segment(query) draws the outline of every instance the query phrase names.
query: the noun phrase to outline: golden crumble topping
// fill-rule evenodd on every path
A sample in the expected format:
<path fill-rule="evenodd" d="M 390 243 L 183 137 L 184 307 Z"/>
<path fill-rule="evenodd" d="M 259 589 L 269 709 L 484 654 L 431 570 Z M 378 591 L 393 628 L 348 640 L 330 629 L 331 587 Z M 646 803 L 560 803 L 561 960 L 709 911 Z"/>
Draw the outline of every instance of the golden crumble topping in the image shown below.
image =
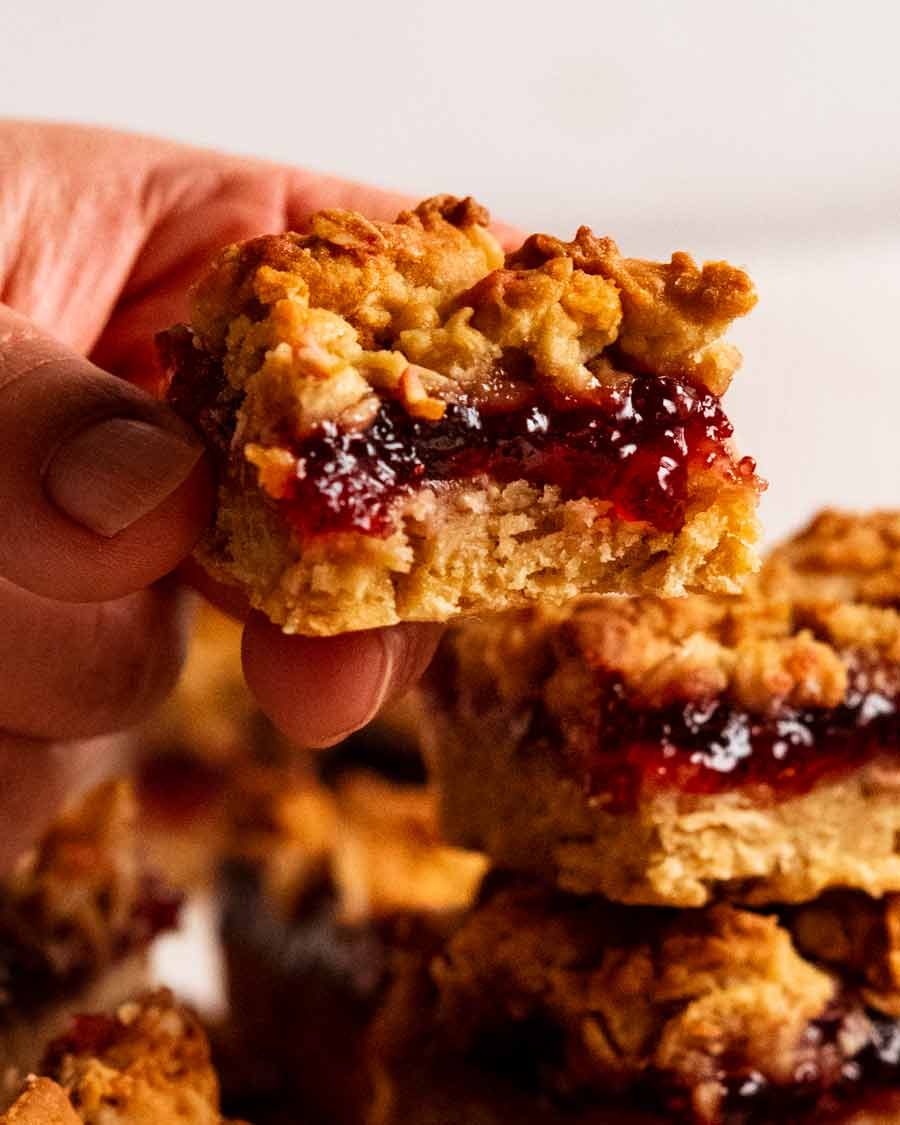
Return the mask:
<path fill-rule="evenodd" d="M 786 923 L 790 926 L 796 946 L 804 956 L 840 972 L 843 978 L 857 985 L 866 1003 L 875 1009 L 896 1019 L 900 1018 L 900 896 L 892 893 L 876 899 L 855 891 L 836 890 L 828 893 L 813 901 L 790 909 L 786 914 Z"/>
<path fill-rule="evenodd" d="M 821 512 L 802 530 L 773 551 L 768 558 L 761 580 L 773 593 L 789 594 L 803 600 L 856 601 L 888 607 L 900 603 L 900 511 L 884 510 L 863 514 L 829 509 Z"/>
<path fill-rule="evenodd" d="M 77 1115 L 66 1093 L 60 1086 L 49 1079 L 31 1076 L 27 1082 L 25 1088 L 14 1104 L 0 1118 L 0 1125 L 83 1125 L 82 1119 Z"/>
<path fill-rule="evenodd" d="M 108 964 L 121 950 L 122 940 L 132 934 L 141 893 L 141 873 L 136 833 L 136 806 L 130 785 L 120 780 L 101 784 L 55 822 L 41 842 L 23 857 L 0 885 L 0 919 L 23 939 L 35 942 L 58 974 Z"/>
<path fill-rule="evenodd" d="M 296 904 L 316 882 L 326 880 L 336 892 L 339 920 L 350 925 L 397 912 L 453 909 L 469 902 L 487 864 L 482 856 L 444 845 L 439 836 L 432 793 L 422 787 L 394 784 L 362 770 L 343 776 L 332 792 L 308 776 L 289 775 L 284 769 L 244 770 L 237 796 L 233 854 L 250 860 L 260 867 L 266 899 L 284 916 L 291 917 Z"/>
<path fill-rule="evenodd" d="M 758 1072 L 772 1083 L 790 1083 L 803 1056 L 803 1035 L 810 1021 L 820 1017 L 836 992 L 833 978 L 799 956 L 787 931 L 774 919 L 721 904 L 702 911 L 674 912 L 620 908 L 600 900 L 561 896 L 534 884 L 516 883 L 495 889 L 467 915 L 428 968 L 434 991 L 433 1031 L 451 1053 L 489 1050 L 492 1042 L 530 1024 L 544 1029 L 532 1057 L 521 1058 L 522 1073 L 549 1071 L 551 1086 L 564 1098 L 615 1092 L 663 1075 L 676 1086 L 690 1090 L 696 1120 L 715 1121 L 723 1094 L 722 1073 Z"/>
<path fill-rule="evenodd" d="M 835 525 L 833 513 L 826 513 L 814 522 L 816 547 L 803 548 L 811 539 L 810 531 L 774 550 L 761 576 L 744 597 L 691 596 L 683 599 L 625 598 L 587 598 L 561 609 L 535 609 L 517 617 L 462 624 L 454 634 L 453 647 L 463 667 L 476 679 L 493 679 L 509 700 L 524 699 L 535 689 L 537 669 L 543 669 L 546 697 L 552 711 L 578 710 L 603 690 L 607 679 L 621 683 L 635 704 L 651 708 L 724 696 L 751 713 L 766 714 L 786 705 L 797 708 L 831 708 L 844 701 L 849 666 L 862 653 L 889 664 L 900 664 L 900 611 L 881 603 L 890 557 L 891 516 L 843 516 Z M 837 536 L 833 551 L 829 548 L 828 528 Z M 873 584 L 861 579 L 874 574 Z"/>
<path fill-rule="evenodd" d="M 163 990 L 121 1006 L 113 1016 L 76 1017 L 72 1032 L 50 1048 L 43 1070 L 64 1089 L 84 1125 L 170 1125 L 223 1125 L 219 1107 L 218 1081 L 210 1059 L 209 1045 L 198 1019 L 176 1003 L 169 991 Z"/>
<path fill-rule="evenodd" d="M 444 403 L 465 394 L 468 400 L 510 404 L 526 389 L 510 370 L 509 349 L 534 364 L 531 378 L 545 381 L 561 394 L 582 397 L 611 380 L 627 378 L 603 353 L 612 345 L 649 372 L 684 376 L 721 395 L 738 363 L 737 353 L 716 343 L 730 322 L 751 309 L 756 299 L 747 275 L 725 263 L 709 263 L 700 269 L 682 252 L 663 264 L 623 258 L 614 243 L 582 228 L 571 244 L 536 235 L 504 264 L 501 249 L 486 228 L 488 216 L 472 199 L 432 198 L 391 223 L 374 223 L 353 212 L 322 212 L 312 217 L 309 233 L 265 237 L 225 250 L 194 294 L 192 326 L 198 346 L 223 357 L 229 383 L 244 392 L 240 435 L 260 472 L 274 471 L 270 447 L 279 448 L 285 422 L 297 437 L 327 418 L 358 426 L 373 416 L 380 394 L 397 395 L 413 415 L 439 418 Z"/>
<path fill-rule="evenodd" d="M 732 321 L 751 310 L 757 299 L 748 275 L 725 262 L 709 262 L 698 268 L 688 253 L 675 253 L 668 264 L 623 258 L 611 238 L 596 238 L 588 227 L 580 227 L 573 241 L 568 243 L 543 234 L 533 235 L 508 260 L 508 265 L 519 270 L 532 270 L 560 260 L 570 260 L 576 272 L 605 278 L 616 287 L 622 311 L 621 326 L 617 341 L 620 351 L 642 369 L 659 374 L 687 375 L 719 396 L 724 393 L 741 359 L 738 352 L 718 339 Z"/>

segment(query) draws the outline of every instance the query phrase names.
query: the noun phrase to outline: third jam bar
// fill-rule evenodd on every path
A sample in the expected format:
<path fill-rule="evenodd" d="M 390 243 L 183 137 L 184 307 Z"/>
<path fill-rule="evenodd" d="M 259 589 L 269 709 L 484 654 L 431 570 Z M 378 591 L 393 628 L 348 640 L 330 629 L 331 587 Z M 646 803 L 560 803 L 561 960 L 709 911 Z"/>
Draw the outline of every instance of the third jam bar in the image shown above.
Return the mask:
<path fill-rule="evenodd" d="M 494 873 L 487 878 L 476 903 L 456 920 L 449 935 L 401 961 L 370 1036 L 370 1059 L 378 1097 L 366 1125 L 440 1125 L 475 1122 L 484 1125 L 731 1125 L 894 1125 L 900 1118 L 900 1030 L 896 973 L 897 896 L 877 902 L 857 892 L 837 892 L 778 916 L 720 903 L 694 911 L 621 906 L 600 898 L 570 895 Z"/>
<path fill-rule="evenodd" d="M 859 516 L 825 512 L 805 532 L 774 552 L 752 590 L 740 598 L 586 599 L 572 607 L 461 625 L 448 637 L 430 680 L 435 709 L 428 750 L 442 799 L 444 829 L 454 843 L 482 848 L 500 865 L 549 877 L 570 890 L 600 893 L 624 902 L 698 906 L 724 890 L 732 900 L 757 903 L 807 900 L 830 886 L 849 886 L 874 894 L 900 889 L 900 716 L 900 613 L 900 521 L 894 512 Z"/>
<path fill-rule="evenodd" d="M 289 632 L 332 633 L 411 620 L 438 620 L 532 603 L 559 603 L 583 592 L 682 594 L 685 589 L 734 592 L 753 569 L 759 482 L 752 460 L 736 455 L 721 400 L 740 358 L 721 338 L 731 321 L 752 309 L 756 297 L 747 274 L 721 261 L 698 266 L 683 252 L 664 264 L 622 257 L 614 243 L 582 227 L 571 243 L 536 234 L 506 258 L 488 230 L 486 212 L 471 200 L 437 197 L 385 224 L 351 212 L 325 211 L 311 217 L 308 233 L 262 237 L 224 250 L 194 292 L 191 321 L 160 336 L 171 404 L 203 433 L 217 463 L 220 486 L 216 523 L 199 552 L 213 575 L 243 587 L 253 603 Z"/>

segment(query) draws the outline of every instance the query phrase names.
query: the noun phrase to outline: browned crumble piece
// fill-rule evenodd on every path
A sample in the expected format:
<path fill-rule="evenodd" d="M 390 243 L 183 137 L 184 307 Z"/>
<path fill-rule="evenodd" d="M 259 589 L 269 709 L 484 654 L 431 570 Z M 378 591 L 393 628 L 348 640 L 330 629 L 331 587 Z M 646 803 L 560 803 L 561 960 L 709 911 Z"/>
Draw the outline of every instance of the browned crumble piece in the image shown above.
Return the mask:
<path fill-rule="evenodd" d="M 369 1038 L 376 1096 L 366 1125 L 499 1125 L 511 1119 L 534 1125 L 711 1125 L 790 1122 L 794 1125 L 892 1125 L 900 1105 L 900 1076 L 890 1037 L 898 1032 L 897 990 L 860 991 L 860 978 L 885 979 L 897 940 L 885 941 L 895 909 L 851 892 L 830 896 L 778 918 L 721 903 L 698 910 L 624 907 L 494 875 L 478 901 L 437 949 L 405 957 Z M 854 936 L 834 945 L 833 936 L 844 933 Z M 864 948 L 870 964 L 858 963 Z"/>

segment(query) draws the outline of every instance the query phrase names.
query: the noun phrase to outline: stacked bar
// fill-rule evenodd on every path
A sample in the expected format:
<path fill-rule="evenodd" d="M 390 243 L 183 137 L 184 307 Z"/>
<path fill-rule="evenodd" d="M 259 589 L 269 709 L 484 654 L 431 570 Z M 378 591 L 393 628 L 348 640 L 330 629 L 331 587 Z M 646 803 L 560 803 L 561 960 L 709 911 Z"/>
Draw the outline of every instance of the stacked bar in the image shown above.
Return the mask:
<path fill-rule="evenodd" d="M 433 798 L 422 785 L 398 782 L 358 768 L 350 759 L 325 787 L 308 774 L 288 774 L 281 765 L 244 771 L 240 778 L 231 851 L 223 871 L 223 936 L 232 1026 L 223 1050 L 226 1100 L 234 1111 L 260 1125 L 294 1119 L 293 1112 L 312 1124 L 360 1125 L 372 1102 L 373 1090 L 365 1043 L 370 1024 L 392 980 L 395 960 L 445 928 L 445 918 L 471 903 L 487 864 L 482 856 L 445 846 L 438 836 Z"/>
<path fill-rule="evenodd" d="M 900 517 L 887 513 L 855 518 L 828 512 L 770 558 L 756 586 L 743 598 L 696 597 L 676 602 L 608 599 L 461 626 L 450 635 L 434 675 L 429 750 L 448 840 L 487 851 L 494 865 L 475 904 L 446 935 L 404 962 L 383 1005 L 372 1039 L 377 1095 L 371 1123 L 636 1122 L 900 1122 L 900 807 L 900 718 Z"/>
<path fill-rule="evenodd" d="M 169 992 L 162 990 L 125 1003 L 111 1012 L 89 1012 L 77 1014 L 63 1034 L 48 1044 L 36 1073 L 29 1076 L 14 1104 L 0 1119 L 0 1125 L 225 1125 L 219 1109 L 218 1079 L 212 1065 L 206 1036 L 197 1018 L 176 1003 Z"/>
<path fill-rule="evenodd" d="M 897 703 L 900 679 L 900 516 L 827 513 L 770 555 L 754 587 L 740 598 L 698 596 L 676 600 L 606 598 L 457 625 L 443 643 L 417 716 L 431 770 L 430 787 L 360 772 L 358 755 L 343 749 L 327 761 L 325 786 L 308 771 L 290 777 L 282 765 L 244 773 L 225 884 L 225 937 L 239 1057 L 253 1058 L 268 1099 L 238 1099 L 233 1107 L 261 1125 L 302 1112 L 313 1122 L 377 1125 L 661 1125 L 779 1125 L 786 1122 L 884 1125 L 900 1123 L 900 831 Z"/>
<path fill-rule="evenodd" d="M 180 902 L 179 896 L 163 886 L 143 867 L 136 828 L 137 812 L 133 795 L 126 782 L 108 782 L 93 790 L 57 819 L 40 841 L 0 881 L 0 1110 L 10 1101 L 23 1077 L 35 1068 L 43 1042 L 58 1034 L 74 1011 L 119 1003 L 147 985 L 146 956 L 150 942 L 158 933 L 174 925 Z"/>

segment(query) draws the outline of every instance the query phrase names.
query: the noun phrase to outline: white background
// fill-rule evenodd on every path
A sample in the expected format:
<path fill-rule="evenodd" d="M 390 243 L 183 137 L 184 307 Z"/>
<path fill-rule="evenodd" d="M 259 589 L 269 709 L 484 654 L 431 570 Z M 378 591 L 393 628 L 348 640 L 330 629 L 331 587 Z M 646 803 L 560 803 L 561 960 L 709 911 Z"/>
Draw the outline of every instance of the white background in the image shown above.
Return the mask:
<path fill-rule="evenodd" d="M 489 3 L 485 0 L 303 4 L 158 0 L 138 6 L 118 0 L 0 0 L 0 113 L 101 122 L 308 165 L 417 192 L 472 192 L 505 219 L 567 235 L 582 221 L 615 236 L 626 253 L 664 256 L 681 247 L 700 257 L 727 257 L 748 267 L 759 285 L 761 304 L 737 332 L 746 362 L 729 400 L 743 446 L 773 483 L 763 510 L 771 534 L 780 533 L 822 504 L 900 504 L 900 348 L 900 5 L 891 2 L 660 0 Z"/>

